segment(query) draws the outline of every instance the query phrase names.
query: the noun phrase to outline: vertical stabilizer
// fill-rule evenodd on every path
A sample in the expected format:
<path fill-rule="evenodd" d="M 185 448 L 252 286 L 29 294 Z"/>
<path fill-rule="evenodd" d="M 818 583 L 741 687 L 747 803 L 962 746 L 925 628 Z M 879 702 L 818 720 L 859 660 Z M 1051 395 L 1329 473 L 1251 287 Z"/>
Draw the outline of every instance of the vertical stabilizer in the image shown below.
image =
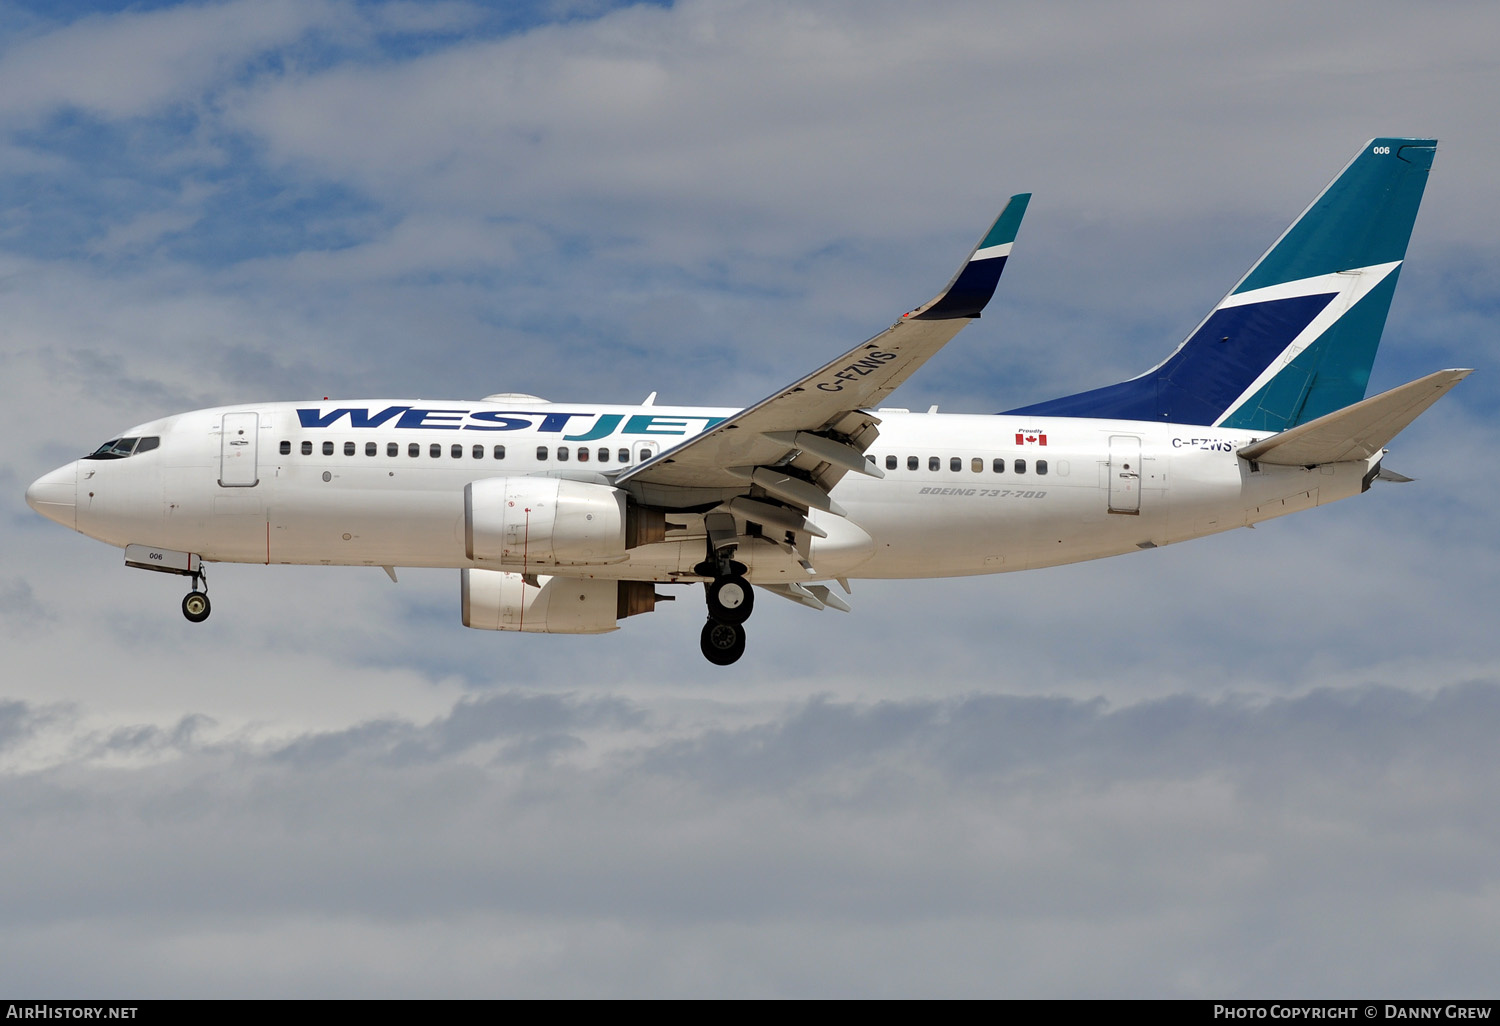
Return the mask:
<path fill-rule="evenodd" d="M 1022 414 L 1140 420 L 1281 431 L 1362 400 L 1436 147 L 1436 140 L 1377 138 L 1363 148 L 1166 361 L 1141 376 L 1117 384 L 1010 411 Z"/>

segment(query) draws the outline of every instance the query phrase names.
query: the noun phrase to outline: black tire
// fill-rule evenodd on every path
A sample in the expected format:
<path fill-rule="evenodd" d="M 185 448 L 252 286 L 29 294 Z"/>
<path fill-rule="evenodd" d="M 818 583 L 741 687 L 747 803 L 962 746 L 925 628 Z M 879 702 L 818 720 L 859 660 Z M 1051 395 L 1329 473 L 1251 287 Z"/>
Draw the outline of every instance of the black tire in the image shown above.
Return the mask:
<path fill-rule="evenodd" d="M 182 600 L 182 612 L 186 619 L 194 623 L 202 622 L 209 617 L 211 610 L 211 605 L 206 593 L 199 591 L 192 591 Z"/>
<path fill-rule="evenodd" d="M 703 655 L 714 665 L 726 666 L 735 662 L 744 654 L 746 647 L 746 634 L 742 625 L 725 623 L 710 618 L 706 623 L 700 638 L 700 645 Z"/>
<path fill-rule="evenodd" d="M 707 604 L 710 618 L 724 624 L 740 624 L 745 622 L 753 611 L 754 601 L 753 588 L 743 576 L 732 575 L 715 579 L 707 588 Z"/>

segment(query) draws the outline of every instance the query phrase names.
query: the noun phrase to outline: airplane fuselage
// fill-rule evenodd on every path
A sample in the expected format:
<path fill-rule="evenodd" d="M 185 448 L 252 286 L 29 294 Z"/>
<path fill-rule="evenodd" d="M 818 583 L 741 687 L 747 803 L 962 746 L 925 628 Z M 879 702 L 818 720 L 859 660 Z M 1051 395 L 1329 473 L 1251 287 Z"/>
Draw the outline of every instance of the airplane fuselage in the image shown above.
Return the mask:
<path fill-rule="evenodd" d="M 160 439 L 154 448 L 119 459 L 84 458 L 49 475 L 53 497 L 65 501 L 71 483 L 74 529 L 116 546 L 143 545 L 195 553 L 210 562 L 460 568 L 482 566 L 466 555 L 464 487 L 475 480 L 505 476 L 556 477 L 607 485 L 611 477 L 737 413 L 726 409 L 383 400 L 251 405 L 196 411 L 141 425 L 126 436 Z M 1235 453 L 1266 433 L 1146 422 L 880 411 L 879 437 L 866 453 L 884 478 L 847 473 L 831 493 L 847 517 L 812 509 L 808 518 L 826 533 L 801 554 L 773 526 L 743 540 L 736 554 L 752 584 L 841 578 L 915 578 L 996 573 L 1092 559 L 1213 534 L 1359 493 L 1379 458 L 1307 468 L 1253 465 Z M 704 580 L 694 569 L 705 558 L 702 516 L 673 512 L 664 538 L 630 548 L 622 561 L 547 569 L 568 576 L 663 582 Z"/>

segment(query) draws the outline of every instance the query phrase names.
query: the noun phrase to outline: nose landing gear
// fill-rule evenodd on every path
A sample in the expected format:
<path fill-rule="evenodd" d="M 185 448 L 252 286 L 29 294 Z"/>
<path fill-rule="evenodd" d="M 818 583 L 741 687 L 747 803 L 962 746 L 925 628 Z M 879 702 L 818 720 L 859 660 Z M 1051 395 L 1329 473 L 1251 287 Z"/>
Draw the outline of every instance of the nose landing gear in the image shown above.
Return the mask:
<path fill-rule="evenodd" d="M 199 623 L 207 619 L 211 611 L 211 604 L 207 594 L 206 576 L 200 568 L 199 572 L 192 575 L 193 590 L 186 595 L 182 601 L 182 611 L 185 618 L 190 622 Z"/>
<path fill-rule="evenodd" d="M 200 557 L 195 553 L 173 550 L 140 544 L 133 544 L 125 546 L 125 566 L 146 570 L 191 577 L 192 589 L 182 602 L 182 613 L 189 622 L 198 623 L 207 619 L 210 614 L 211 606 L 207 593 L 206 571 Z"/>
<path fill-rule="evenodd" d="M 207 595 L 199 591 L 193 591 L 183 598 L 182 608 L 185 618 L 191 622 L 198 623 L 207 619 L 211 611 L 211 605 Z"/>

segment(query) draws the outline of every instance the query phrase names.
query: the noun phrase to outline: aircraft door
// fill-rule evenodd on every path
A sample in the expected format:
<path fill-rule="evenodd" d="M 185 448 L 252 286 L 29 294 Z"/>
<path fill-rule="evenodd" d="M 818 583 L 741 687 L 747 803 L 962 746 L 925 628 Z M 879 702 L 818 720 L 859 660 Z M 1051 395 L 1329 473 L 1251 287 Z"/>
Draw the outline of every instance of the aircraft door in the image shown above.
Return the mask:
<path fill-rule="evenodd" d="M 1108 512 L 1117 514 L 1138 515 L 1140 511 L 1141 459 L 1141 439 L 1136 436 L 1113 435 L 1109 439 L 1108 490 Z"/>
<path fill-rule="evenodd" d="M 228 488 L 253 487 L 259 484 L 257 466 L 259 415 L 254 412 L 237 412 L 223 414 L 221 425 L 221 464 L 218 485 Z"/>

